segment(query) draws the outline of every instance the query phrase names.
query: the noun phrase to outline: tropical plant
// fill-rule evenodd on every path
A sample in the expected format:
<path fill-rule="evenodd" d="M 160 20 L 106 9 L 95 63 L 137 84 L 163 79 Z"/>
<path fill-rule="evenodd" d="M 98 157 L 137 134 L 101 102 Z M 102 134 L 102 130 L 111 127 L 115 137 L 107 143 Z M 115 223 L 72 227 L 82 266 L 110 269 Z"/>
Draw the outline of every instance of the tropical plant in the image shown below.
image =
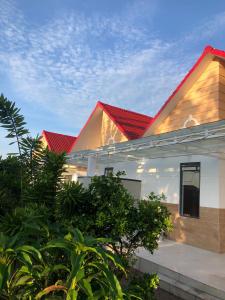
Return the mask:
<path fill-rule="evenodd" d="M 31 202 L 35 203 L 44 204 L 49 208 L 53 208 L 55 205 L 55 198 L 58 190 L 59 190 L 62 183 L 61 178 L 62 180 L 62 173 L 64 170 L 64 166 L 66 161 L 64 153 L 60 154 L 57 154 L 46 149 L 43 152 L 42 162 L 39 167 L 39 171 L 35 175 L 34 180 L 33 178 L 32 184 L 28 184 L 24 193 L 24 195 L 26 202 Z"/>
<path fill-rule="evenodd" d="M 15 102 L 13 102 L 9 100 L 2 94 L 1 93 L 0 100 L 0 121 L 1 127 L 5 128 L 8 132 L 7 136 L 6 137 L 14 140 L 9 144 L 12 144 L 17 143 L 19 155 L 22 156 L 22 140 L 29 132 L 25 127 L 26 123 L 24 119 L 23 115 L 20 114 L 20 109 L 16 107 Z"/>
<path fill-rule="evenodd" d="M 69 300 L 84 299 L 110 299 L 115 300 L 124 299 L 125 296 L 129 297 L 129 294 L 124 292 L 116 276 L 112 271 L 112 267 L 126 273 L 119 260 L 113 253 L 106 250 L 101 246 L 106 241 L 103 239 L 85 238 L 78 229 L 68 234 L 64 238 L 50 241 L 47 245 L 39 249 L 32 246 L 17 244 L 18 240 L 17 236 L 10 239 L 2 234 L 0 236 L 0 295 L 1 299 L 45 299 L 51 296 L 55 299 L 65 299 Z"/>
<path fill-rule="evenodd" d="M 23 192 L 27 185 L 33 181 L 34 173 L 38 171 L 42 157 L 42 146 L 41 141 L 39 136 L 33 138 L 28 135 L 30 133 L 26 127 L 26 123 L 23 116 L 20 112 L 20 109 L 16 107 L 15 103 L 9 100 L 1 94 L 0 99 L 0 126 L 6 129 L 7 133 L 6 138 L 11 139 L 10 145 L 15 143 L 17 144 L 18 152 L 10 154 L 17 157 L 18 159 L 20 174 L 17 179 L 20 185 L 20 191 L 17 196 L 17 202 L 23 201 Z M 2 194 L 0 190 L 0 195 Z"/>
<path fill-rule="evenodd" d="M 2 215 L 11 211 L 15 206 L 19 205 L 19 203 L 21 196 L 21 184 L 20 180 L 21 172 L 21 166 L 20 162 L 17 157 L 9 156 L 3 160 L 1 156 L 0 159 L 0 215 Z"/>
<path fill-rule="evenodd" d="M 20 299 L 34 299 L 30 297 L 34 296 L 35 289 L 35 285 L 38 285 L 38 277 L 39 269 L 37 264 L 43 263 L 41 253 L 35 247 L 28 245 L 23 245 L 19 239 L 17 235 L 12 238 L 10 238 L 1 233 L 0 234 L 0 298 L 9 300 Z"/>
<path fill-rule="evenodd" d="M 127 286 L 127 290 L 129 295 L 135 295 L 138 298 L 142 300 L 148 300 L 155 299 L 154 294 L 155 296 L 155 290 L 158 288 L 159 284 L 159 278 L 156 274 L 152 274 L 150 275 L 146 273 L 144 274 L 139 273 L 141 274 L 137 274 L 133 275 L 129 282 Z M 131 297 L 132 300 L 132 296 Z"/>

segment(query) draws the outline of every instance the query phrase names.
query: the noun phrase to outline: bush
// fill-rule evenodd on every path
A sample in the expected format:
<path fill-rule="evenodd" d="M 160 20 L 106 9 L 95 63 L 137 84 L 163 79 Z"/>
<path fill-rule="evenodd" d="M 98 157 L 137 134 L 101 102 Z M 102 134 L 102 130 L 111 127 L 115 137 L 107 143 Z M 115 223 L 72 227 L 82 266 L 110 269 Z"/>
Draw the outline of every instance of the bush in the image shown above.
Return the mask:
<path fill-rule="evenodd" d="M 157 247 L 160 236 L 162 234 L 171 228 L 170 215 L 166 207 L 161 204 L 160 200 L 164 199 L 163 195 L 159 196 L 151 193 L 147 200 L 135 200 L 122 185 L 119 172 L 115 177 L 114 175 L 93 177 L 87 191 L 79 183 L 65 184 L 57 194 L 57 198 L 58 208 L 56 213 L 58 219 L 67 219 L 67 224 L 72 226 L 78 226 L 81 230 L 87 234 L 91 234 L 97 237 L 102 237 L 109 238 L 114 242 L 107 245 L 115 252 L 125 258 L 128 262 L 138 247 L 144 247 L 152 253 Z"/>
<path fill-rule="evenodd" d="M 21 172 L 20 163 L 17 157 L 9 156 L 5 159 L 2 159 L 2 157 L 0 157 L 0 215 L 2 215 L 6 213 L 6 212 L 10 212 L 15 206 L 20 205 L 21 188 L 21 184 L 20 180 L 21 176 Z"/>

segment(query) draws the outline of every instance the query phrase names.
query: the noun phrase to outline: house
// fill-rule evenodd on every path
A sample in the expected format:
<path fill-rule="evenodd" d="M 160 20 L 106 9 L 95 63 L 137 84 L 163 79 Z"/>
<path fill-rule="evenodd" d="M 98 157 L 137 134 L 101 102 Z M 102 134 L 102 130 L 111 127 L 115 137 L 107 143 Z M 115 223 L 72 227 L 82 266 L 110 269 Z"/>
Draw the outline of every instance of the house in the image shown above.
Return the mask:
<path fill-rule="evenodd" d="M 81 150 L 85 150 L 96 149 L 103 146 L 127 141 L 140 138 L 144 133 L 153 119 L 149 116 L 145 115 L 135 112 L 127 110 L 98 101 L 95 107 L 72 147 L 71 152 L 75 152 Z"/>
<path fill-rule="evenodd" d="M 110 118 L 100 103 L 96 107 L 81 133 L 70 153 L 69 162 L 87 166 L 89 175 L 104 175 L 108 169 L 116 171 L 118 170 L 127 172 L 125 178 L 141 181 L 141 197 L 143 198 L 150 192 L 162 193 L 166 194 L 165 204 L 171 212 L 174 226 L 175 227 L 169 238 L 184 245 L 187 261 L 182 263 L 183 280 L 190 283 L 190 288 L 198 288 L 213 297 L 204 299 L 225 299 L 225 285 L 223 281 L 225 273 L 219 266 L 225 265 L 225 254 L 216 254 L 225 252 L 225 108 L 225 52 L 212 47 L 207 46 L 197 61 L 159 111 L 153 118 L 142 119 L 143 124 L 139 124 L 143 132 L 129 140 L 124 131 L 114 139 L 112 133 L 105 135 L 103 118 L 99 108 L 105 113 L 107 120 L 111 119 L 118 129 L 118 119 Z M 218 264 L 214 271 L 213 266 L 209 266 L 204 281 L 202 275 L 206 270 L 207 260 L 201 264 L 201 269 L 192 269 L 192 280 L 187 281 L 188 276 L 183 269 L 193 264 L 193 257 L 196 261 L 204 256 L 216 260 Z M 140 268 L 142 270 L 153 258 L 140 256 L 140 261 L 145 261 Z M 170 280 L 182 277 L 177 273 L 171 275 Z M 163 259 L 153 263 L 162 264 Z M 167 265 L 165 275 L 170 272 Z M 172 260 L 176 266 L 176 256 Z M 205 255 L 214 252 L 213 256 Z M 173 247 L 169 243 L 167 247 Z"/>
<path fill-rule="evenodd" d="M 59 154 L 64 153 L 68 154 L 69 153 L 71 148 L 75 142 L 77 138 L 75 136 L 71 136 L 43 130 L 42 132 L 41 139 L 44 147 L 48 147 L 49 150 Z M 63 174 L 63 179 L 66 181 L 71 181 L 71 180 L 75 181 L 77 180 L 77 176 L 81 176 L 86 174 L 86 167 L 70 165 L 71 164 L 66 164 L 65 167 L 66 172 L 64 173 Z"/>

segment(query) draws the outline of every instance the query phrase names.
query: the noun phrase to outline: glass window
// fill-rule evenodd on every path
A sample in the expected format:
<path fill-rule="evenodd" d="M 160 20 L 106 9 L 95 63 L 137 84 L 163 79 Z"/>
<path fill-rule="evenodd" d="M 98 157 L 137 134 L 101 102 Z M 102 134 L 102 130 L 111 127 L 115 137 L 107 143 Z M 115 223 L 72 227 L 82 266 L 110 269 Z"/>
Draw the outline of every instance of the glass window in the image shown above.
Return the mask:
<path fill-rule="evenodd" d="M 113 173 L 113 167 L 107 167 L 106 169 L 105 167 L 104 174 L 106 176 L 107 176 Z"/>
<path fill-rule="evenodd" d="M 194 217 L 197 218 L 199 217 L 200 199 L 200 163 L 182 163 L 180 166 L 180 214 L 184 216 Z"/>

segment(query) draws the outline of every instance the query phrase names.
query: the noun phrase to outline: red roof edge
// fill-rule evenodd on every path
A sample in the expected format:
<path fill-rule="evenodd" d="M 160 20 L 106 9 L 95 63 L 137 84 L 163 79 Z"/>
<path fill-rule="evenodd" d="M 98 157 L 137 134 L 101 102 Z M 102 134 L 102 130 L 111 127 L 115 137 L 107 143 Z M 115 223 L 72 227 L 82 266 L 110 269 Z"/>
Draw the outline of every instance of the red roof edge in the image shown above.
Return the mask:
<path fill-rule="evenodd" d="M 48 138 L 46 134 L 46 132 L 44 129 L 42 132 L 42 135 L 46 140 L 47 141 L 49 150 L 52 151 L 51 147 L 50 146 Z"/>
<path fill-rule="evenodd" d="M 114 117 L 113 117 L 105 106 L 105 103 L 104 103 L 100 101 L 98 101 L 98 104 L 108 116 L 114 123 L 117 127 L 124 135 L 129 141 L 130 139 L 130 138 L 124 128 L 119 124 L 118 123 Z M 140 113 L 139 113 L 124 109 L 123 109 L 119 107 L 115 107 L 118 108 L 124 111 L 129 113 L 133 113 L 137 115 L 144 116 L 148 117 L 145 115 Z M 152 117 L 148 116 L 150 118 L 152 119 Z"/>
<path fill-rule="evenodd" d="M 150 127 L 158 118 L 162 112 L 176 94 L 191 75 L 196 69 L 208 53 L 216 56 L 219 56 L 225 58 L 225 51 L 214 48 L 211 46 L 209 45 L 205 47 L 201 55 L 193 66 L 185 76 L 183 79 L 169 97 L 157 113 L 152 120 L 149 125 L 146 129 L 143 135 L 147 132 Z"/>
<path fill-rule="evenodd" d="M 120 126 L 121 125 L 117 123 L 115 119 L 108 111 L 105 107 L 103 102 L 99 101 L 98 102 L 98 106 L 102 108 L 103 110 L 113 122 L 124 135 L 129 141 L 129 138 L 127 134 L 124 129 Z"/>
<path fill-rule="evenodd" d="M 54 135 L 59 137 L 60 136 L 64 138 L 67 138 L 74 139 L 75 142 L 77 138 L 77 137 L 69 135 L 62 134 L 60 133 L 52 132 L 45 130 L 43 130 L 41 136 L 44 137 L 48 145 L 48 149 L 51 151 L 56 151 L 56 150 L 53 145 L 52 141 L 48 138 L 50 138 L 50 136 Z M 69 153 L 67 148 L 66 150 L 65 148 L 65 152 Z"/>

